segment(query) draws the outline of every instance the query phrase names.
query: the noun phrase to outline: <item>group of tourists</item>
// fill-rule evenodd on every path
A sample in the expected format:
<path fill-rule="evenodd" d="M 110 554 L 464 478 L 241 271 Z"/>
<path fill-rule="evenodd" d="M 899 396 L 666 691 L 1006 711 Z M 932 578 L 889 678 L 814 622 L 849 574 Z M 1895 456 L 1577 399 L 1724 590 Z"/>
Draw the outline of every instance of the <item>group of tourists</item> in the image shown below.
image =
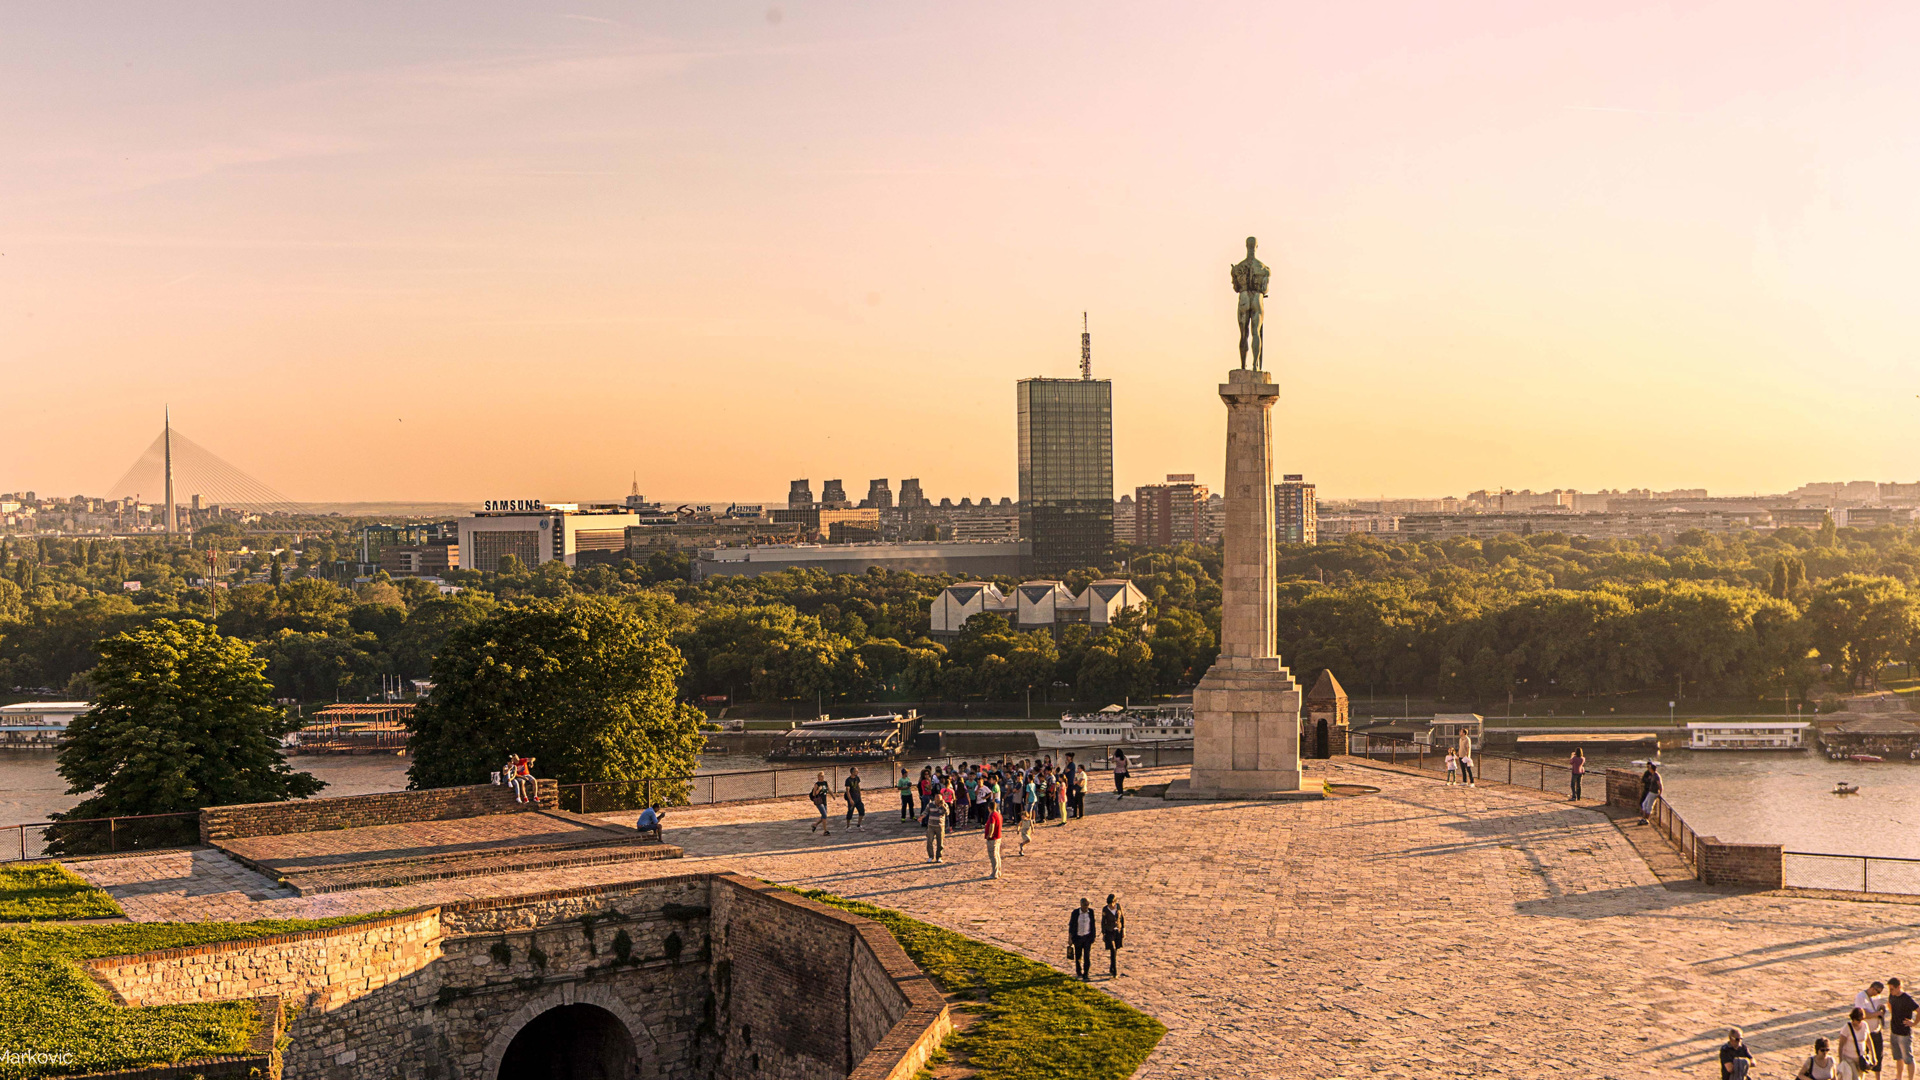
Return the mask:
<path fill-rule="evenodd" d="M 1882 1076 L 1883 1062 L 1893 1064 L 1891 1080 L 1914 1080 L 1913 1026 L 1920 1002 L 1906 990 L 1897 976 L 1883 982 L 1876 980 L 1857 993 L 1838 1038 L 1815 1038 L 1810 1055 L 1792 1076 L 1797 1080 L 1864 1080 L 1870 1073 L 1875 1080 Z M 1754 1060 L 1739 1028 L 1732 1028 L 1719 1052 L 1723 1080 L 1749 1080 Z"/>
<path fill-rule="evenodd" d="M 903 769 L 898 784 L 902 802 L 902 820 L 917 820 L 926 833 L 927 860 L 934 863 L 943 863 L 947 833 L 969 827 L 980 827 L 988 852 L 991 877 L 1000 877 L 1002 830 L 1012 825 L 1021 837 L 1017 854 L 1024 856 L 1034 828 L 1050 821 L 1063 828 L 1068 820 L 1085 816 L 1085 800 L 1090 777 L 1088 768 L 1069 752 L 1062 763 L 1036 759 L 922 768 L 917 781 L 911 778 L 911 769 Z M 1125 753 L 1115 752 L 1116 785 L 1124 795 Z"/>

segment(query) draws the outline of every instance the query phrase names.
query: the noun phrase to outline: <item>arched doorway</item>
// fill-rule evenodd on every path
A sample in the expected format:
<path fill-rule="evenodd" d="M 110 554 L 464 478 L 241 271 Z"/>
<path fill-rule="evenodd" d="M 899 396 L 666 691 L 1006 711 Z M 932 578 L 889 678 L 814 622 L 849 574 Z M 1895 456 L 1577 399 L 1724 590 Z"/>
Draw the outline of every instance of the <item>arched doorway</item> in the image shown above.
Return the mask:
<path fill-rule="evenodd" d="M 569 1004 L 552 1008 L 531 1020 L 515 1035 L 503 1056 L 497 1080 L 632 1080 L 636 1073 L 635 1039 L 616 1015 L 593 1004 Z"/>
<path fill-rule="evenodd" d="M 1329 733 L 1328 721 L 1324 718 L 1317 720 L 1315 731 L 1315 757 L 1319 759 L 1326 759 L 1330 758 Z"/>

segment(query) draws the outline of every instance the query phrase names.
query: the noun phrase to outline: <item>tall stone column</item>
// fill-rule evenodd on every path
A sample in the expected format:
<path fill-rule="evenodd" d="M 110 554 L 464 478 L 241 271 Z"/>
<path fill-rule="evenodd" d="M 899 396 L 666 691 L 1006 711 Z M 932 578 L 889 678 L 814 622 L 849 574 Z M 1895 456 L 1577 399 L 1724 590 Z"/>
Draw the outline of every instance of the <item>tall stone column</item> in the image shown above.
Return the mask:
<path fill-rule="evenodd" d="M 1232 370 L 1219 392 L 1228 412 L 1224 501 L 1226 512 L 1220 657 L 1194 690 L 1195 758 L 1189 782 L 1171 787 L 1169 797 L 1285 799 L 1320 798 L 1322 790 L 1302 790 L 1298 739 L 1301 691 L 1277 655 L 1274 487 L 1271 460 L 1271 412 L 1279 391 L 1266 371 Z"/>

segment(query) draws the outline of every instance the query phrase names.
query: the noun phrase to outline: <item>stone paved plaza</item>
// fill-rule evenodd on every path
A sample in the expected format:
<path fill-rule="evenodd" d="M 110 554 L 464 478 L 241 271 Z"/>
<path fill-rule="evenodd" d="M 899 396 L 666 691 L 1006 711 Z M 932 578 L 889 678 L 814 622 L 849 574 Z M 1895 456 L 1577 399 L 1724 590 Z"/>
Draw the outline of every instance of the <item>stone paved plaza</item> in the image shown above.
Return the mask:
<path fill-rule="evenodd" d="M 874 792 L 867 829 L 810 835 L 811 809 L 803 800 L 673 812 L 667 839 L 687 850 L 684 861 L 581 868 L 295 898 L 211 851 L 74 863 L 76 870 L 112 891 L 134 919 L 268 917 L 392 909 L 462 897 L 528 891 L 725 866 L 784 882 L 871 900 L 1065 968 L 1065 914 L 1075 901 L 1118 892 L 1129 910 L 1125 977 L 1095 982 L 1164 1021 L 1170 1033 L 1140 1073 L 1144 1077 L 1718 1076 L 1713 1053 L 1728 1022 L 1745 1027 L 1766 1076 L 1791 1076 L 1815 1034 L 1833 1035 L 1854 991 L 1871 978 L 1920 972 L 1913 934 L 1920 907 L 1663 887 L 1620 829 L 1597 811 L 1508 786 L 1448 787 L 1439 781 L 1335 761 L 1310 775 L 1380 787 L 1380 793 L 1304 804 L 1184 803 L 1094 795 L 1087 820 L 1037 830 L 1027 858 L 1008 857 L 1005 877 L 989 881 L 978 834 L 951 836 L 947 865 L 926 864 L 920 834 L 900 826 L 890 793 Z"/>

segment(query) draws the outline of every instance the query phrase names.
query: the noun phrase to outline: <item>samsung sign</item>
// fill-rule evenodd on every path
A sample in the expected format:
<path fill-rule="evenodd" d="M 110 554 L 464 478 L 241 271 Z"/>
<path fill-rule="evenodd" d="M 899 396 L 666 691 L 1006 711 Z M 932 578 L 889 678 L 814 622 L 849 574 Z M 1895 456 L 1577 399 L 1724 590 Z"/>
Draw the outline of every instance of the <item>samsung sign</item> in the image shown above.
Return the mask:
<path fill-rule="evenodd" d="M 516 500 L 485 500 L 484 507 L 485 512 L 541 512 L 547 508 L 541 500 Z"/>

